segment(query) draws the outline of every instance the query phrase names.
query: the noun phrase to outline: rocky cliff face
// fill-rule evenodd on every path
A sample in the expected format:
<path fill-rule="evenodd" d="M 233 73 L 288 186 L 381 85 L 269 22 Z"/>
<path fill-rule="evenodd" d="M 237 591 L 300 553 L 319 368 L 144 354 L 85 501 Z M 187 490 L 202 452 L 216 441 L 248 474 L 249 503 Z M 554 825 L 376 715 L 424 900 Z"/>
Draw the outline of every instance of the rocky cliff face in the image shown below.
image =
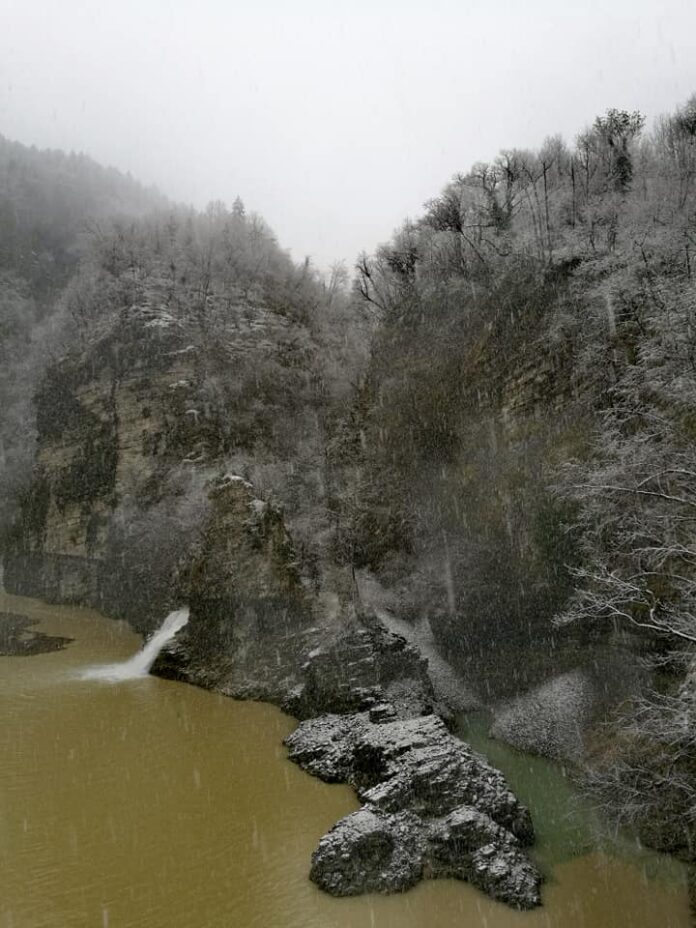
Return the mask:
<path fill-rule="evenodd" d="M 191 374 L 190 359 L 182 348 L 181 332 L 142 312 L 125 313 L 105 335 L 84 352 L 65 359 L 50 370 L 37 395 L 38 448 L 35 479 L 23 506 L 22 518 L 6 555 L 6 580 L 7 588 L 53 600 L 98 604 L 102 599 L 104 561 L 109 523 L 121 499 L 132 495 L 158 476 L 164 461 L 170 463 L 169 447 L 182 404 L 178 392 Z"/>
<path fill-rule="evenodd" d="M 38 452 L 34 479 L 5 555 L 5 582 L 8 589 L 50 600 L 90 604 L 129 618 L 144 629 L 170 604 L 173 593 L 172 570 L 190 547 L 208 504 L 206 485 L 230 462 L 250 472 L 274 469 L 276 498 L 292 506 L 299 494 L 290 488 L 294 449 L 277 447 L 294 427 L 296 443 L 304 429 L 307 442 L 317 433 L 317 424 L 309 409 L 286 410 L 285 418 L 279 418 L 278 435 L 266 435 L 245 395 L 237 396 L 236 405 L 215 394 L 216 379 L 235 368 L 239 395 L 251 370 L 260 379 L 279 368 L 277 390 L 284 390 L 283 373 L 306 384 L 312 374 L 311 337 L 283 316 L 260 307 L 231 310 L 225 322 L 225 342 L 210 346 L 193 316 L 177 317 L 159 306 L 151 292 L 141 305 L 125 308 L 103 325 L 84 348 L 51 367 L 37 395 Z M 259 526 L 271 517 L 258 511 Z"/>
<path fill-rule="evenodd" d="M 315 596 L 303 585 L 296 554 L 279 510 L 256 496 L 251 485 L 238 475 L 226 475 L 215 482 L 210 492 L 210 507 L 200 536 L 177 579 L 178 596 L 190 605 L 190 620 L 172 647 L 161 655 L 154 670 L 160 675 L 183 680 L 241 698 L 257 698 L 280 703 L 297 683 L 304 654 L 321 635 L 317 622 L 324 622 Z"/>
<path fill-rule="evenodd" d="M 496 736 L 526 749 L 556 757 L 579 758 L 585 734 L 608 708 L 643 686 L 636 656 L 611 638 L 611 631 L 551 624 L 575 586 L 568 567 L 579 563 L 580 554 L 572 504 L 554 492 L 564 463 L 590 454 L 589 437 L 613 374 L 606 344 L 596 341 L 604 364 L 589 361 L 583 327 L 602 310 L 593 264 L 575 261 L 544 275 L 526 273 L 521 265 L 478 289 L 462 282 L 458 297 L 426 287 L 427 272 L 399 282 L 398 299 L 379 330 L 365 392 L 355 411 L 357 441 L 340 449 L 360 474 L 345 497 L 346 517 L 351 520 L 356 556 L 366 575 L 390 591 L 390 612 L 416 628 L 426 620 L 439 649 L 480 702 L 494 710 Z"/>

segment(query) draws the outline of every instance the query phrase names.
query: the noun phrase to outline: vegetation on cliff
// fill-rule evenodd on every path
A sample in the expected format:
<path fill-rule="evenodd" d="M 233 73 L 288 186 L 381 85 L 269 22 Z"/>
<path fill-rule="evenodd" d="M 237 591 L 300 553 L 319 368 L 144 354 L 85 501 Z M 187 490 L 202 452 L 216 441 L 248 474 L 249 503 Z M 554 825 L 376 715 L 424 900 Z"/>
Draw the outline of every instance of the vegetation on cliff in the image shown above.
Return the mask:
<path fill-rule="evenodd" d="M 399 593 L 403 610 L 429 619 L 439 642 L 495 696 L 506 696 L 587 661 L 591 641 L 627 626 L 662 671 L 651 689 L 624 709 L 617 750 L 597 761 L 594 782 L 625 817 L 635 820 L 662 783 L 651 821 L 662 820 L 664 844 L 683 850 L 691 842 L 696 804 L 693 771 L 695 600 L 693 529 L 696 463 L 692 453 L 695 400 L 696 98 L 646 131 L 641 114 L 609 109 L 570 146 L 554 136 L 537 151 L 511 149 L 457 177 L 373 255 L 359 258 L 352 293 L 339 267 L 327 282 L 307 262 L 295 264 L 260 217 L 216 202 L 202 213 L 168 205 L 157 195 L 84 159 L 0 144 L 0 210 L 2 465 L 0 516 L 15 576 L 51 559 L 42 595 L 98 600 L 127 615 L 132 604 L 161 609 L 205 520 L 211 479 L 228 473 L 249 481 L 290 527 L 302 589 L 351 595 L 350 574 L 366 568 Z M 34 431 L 26 426 L 35 392 L 38 430 L 36 471 L 30 475 Z M 21 497 L 23 518 L 6 532 Z"/>
<path fill-rule="evenodd" d="M 84 242 L 117 217 L 141 216 L 165 205 L 165 198 L 114 169 L 105 168 L 81 154 L 37 150 L 0 137 L 0 406 L 4 414 L 0 418 L 0 535 L 4 533 L 16 510 L 17 499 L 31 472 L 35 436 L 32 408 L 33 393 L 48 363 L 60 357 L 71 344 L 64 327 L 63 291 L 79 267 Z"/>
<path fill-rule="evenodd" d="M 296 266 L 260 217 L 247 213 L 239 198 L 230 211 L 221 203 L 212 203 L 204 213 L 176 207 L 159 208 L 140 218 L 113 218 L 83 230 L 77 263 L 54 304 L 46 310 L 53 332 L 60 335 L 56 356 L 47 367 L 18 356 L 26 376 L 25 407 L 35 393 L 37 438 L 34 476 L 26 460 L 33 450 L 31 429 L 19 436 L 17 477 L 25 486 L 21 514 L 7 534 L 7 574 L 41 596 L 89 601 L 146 623 L 165 608 L 174 594 L 171 578 L 200 529 L 211 479 L 225 473 L 240 474 L 286 509 L 307 582 L 318 584 L 332 524 L 324 500 L 326 434 L 350 390 L 364 350 L 365 333 L 356 322 L 341 267 L 325 282 L 306 261 Z M 15 503 L 19 494 L 8 469 L 8 497 Z"/>
<path fill-rule="evenodd" d="M 359 462 L 359 477 L 339 501 L 354 558 L 400 586 L 415 612 L 427 609 L 437 635 L 465 664 L 473 651 L 483 651 L 487 681 L 503 666 L 502 689 L 512 677 L 511 664 L 534 664 L 536 651 L 544 651 L 544 673 L 576 664 L 585 638 L 623 626 L 645 635 L 644 647 L 663 664 L 665 693 L 650 692 L 628 710 L 621 726 L 624 749 L 611 757 L 602 780 L 622 814 L 636 822 L 655 796 L 652 823 L 663 819 L 670 847 L 690 847 L 696 796 L 693 775 L 693 689 L 678 684 L 694 657 L 693 432 L 696 208 L 696 98 L 645 133 L 641 114 L 609 109 L 569 147 L 559 138 L 548 139 L 539 151 L 506 150 L 495 160 L 454 178 L 416 221 L 406 223 L 373 257 L 363 256 L 358 267 L 357 289 L 379 320 L 366 383 L 353 415 L 364 440 L 338 449 Z M 558 647 L 566 636 L 576 639 L 574 647 Z"/>

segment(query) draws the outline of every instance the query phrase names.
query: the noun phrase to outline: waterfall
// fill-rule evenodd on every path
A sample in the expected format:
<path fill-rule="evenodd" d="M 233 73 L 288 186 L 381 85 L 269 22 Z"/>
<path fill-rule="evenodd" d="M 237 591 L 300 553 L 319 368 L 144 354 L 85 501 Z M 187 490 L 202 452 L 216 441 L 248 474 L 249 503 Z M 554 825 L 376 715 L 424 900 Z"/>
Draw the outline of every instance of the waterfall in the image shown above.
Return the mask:
<path fill-rule="evenodd" d="M 127 661 L 119 663 L 97 666 L 86 669 L 80 676 L 84 679 L 101 679 L 109 681 L 121 681 L 145 677 L 149 674 L 150 669 L 164 646 L 175 637 L 176 633 L 187 624 L 189 617 L 189 611 L 188 606 L 169 613 L 158 630 L 144 644 L 140 651 Z"/>

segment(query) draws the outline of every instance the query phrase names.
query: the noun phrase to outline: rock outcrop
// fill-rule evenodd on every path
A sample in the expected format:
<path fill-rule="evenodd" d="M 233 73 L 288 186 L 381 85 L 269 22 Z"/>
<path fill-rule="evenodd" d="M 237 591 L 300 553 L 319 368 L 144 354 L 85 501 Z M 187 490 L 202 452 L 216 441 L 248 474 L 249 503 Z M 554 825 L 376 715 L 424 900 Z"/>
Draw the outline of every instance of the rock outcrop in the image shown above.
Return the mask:
<path fill-rule="evenodd" d="M 302 582 L 295 551 L 278 508 L 259 498 L 247 481 L 230 473 L 214 482 L 210 490 L 208 511 L 200 536 L 179 574 L 177 584 L 179 598 L 190 605 L 190 620 L 173 645 L 158 657 L 154 671 L 161 676 L 183 680 L 239 698 L 257 698 L 279 703 L 299 684 L 303 655 L 314 645 L 318 631 L 314 623 L 316 602 Z"/>
<path fill-rule="evenodd" d="M 410 814 L 386 815 L 370 808 L 365 807 L 341 820 L 321 840 L 313 856 L 310 877 L 320 887 L 333 895 L 340 896 L 356 895 L 367 892 L 401 892 L 415 885 L 423 877 L 424 836 L 418 819 Z"/>
<path fill-rule="evenodd" d="M 364 806 L 339 822 L 321 840 L 312 860 L 311 877 L 325 891 L 338 895 L 352 895 L 369 891 L 391 892 L 405 890 L 423 878 L 445 876 L 467 880 L 495 898 L 522 909 L 540 904 L 540 875 L 527 858 L 522 847 L 534 841 L 530 815 L 511 792 L 502 774 L 449 732 L 443 720 L 433 712 L 433 697 L 422 659 L 404 639 L 385 631 L 364 629 L 312 654 L 304 668 L 305 683 L 286 702 L 287 707 L 305 713 L 329 708 L 333 711 L 305 719 L 286 741 L 290 758 L 306 771 L 328 782 L 350 782 Z M 342 666 L 335 689 L 331 669 Z M 402 686 L 404 671 L 412 673 L 407 687 Z"/>
<path fill-rule="evenodd" d="M 49 635 L 33 630 L 31 626 L 36 624 L 36 620 L 13 613 L 0 613 L 0 656 L 29 656 L 64 649 L 73 639 L 66 637 Z"/>
<path fill-rule="evenodd" d="M 33 479 L 16 525 L 4 548 L 6 589 L 50 601 L 83 603 L 130 621 L 139 631 L 149 632 L 176 602 L 170 570 L 186 552 L 203 518 L 207 484 L 228 470 L 263 475 L 290 518 L 302 510 L 303 525 L 318 507 L 298 468 L 300 448 L 311 454 L 318 441 L 317 415 L 313 410 L 318 347 L 307 327 L 262 303 L 210 296 L 208 311 L 216 321 L 215 339 L 191 308 L 188 290 L 175 301 L 166 282 L 156 277 L 139 282 L 118 312 L 106 305 L 103 318 L 80 347 L 50 367 L 36 394 L 37 449 Z M 113 287 L 127 287 L 119 277 Z"/>
<path fill-rule="evenodd" d="M 488 816 L 472 807 L 462 806 L 443 818 L 424 824 L 422 819 L 407 812 L 387 814 L 367 806 L 341 820 L 321 841 L 313 857 L 310 877 L 319 886 L 334 895 L 343 896 L 371 892 L 397 892 L 407 890 L 425 876 L 462 879 L 473 884 L 494 898 L 518 908 L 531 908 L 539 904 L 539 875 L 522 852 L 518 842 L 510 833 L 496 825 Z"/>
<path fill-rule="evenodd" d="M 427 663 L 406 640 L 375 623 L 332 628 L 299 620 L 268 612 L 263 627 L 238 621 L 244 611 L 232 606 L 223 583 L 218 601 L 205 600 L 193 606 L 189 624 L 156 662 L 154 672 L 212 688 L 229 695 L 268 699 L 303 721 L 286 740 L 290 759 L 309 773 L 327 782 L 351 783 L 363 807 L 340 821 L 321 839 L 312 859 L 310 876 L 323 890 L 336 895 L 403 891 L 426 877 L 455 877 L 472 883 L 493 897 L 521 909 L 539 905 L 541 877 L 523 851 L 535 839 L 529 812 L 515 798 L 502 774 L 448 730 L 428 676 Z M 202 555 L 194 574 L 200 589 L 217 590 L 215 578 L 205 579 L 213 564 L 231 563 Z M 222 488 L 222 497 L 241 501 L 251 490 L 236 480 Z M 311 616 L 310 601 L 304 600 L 305 616 Z"/>
<path fill-rule="evenodd" d="M 327 713 L 340 714 L 370 709 L 372 713 L 379 712 L 378 705 L 386 700 L 399 706 L 402 714 L 424 715 L 433 711 L 435 697 L 425 659 L 400 636 L 392 634 L 375 621 L 368 627 L 338 628 L 331 637 L 309 653 L 302 667 L 302 683 L 285 698 L 283 708 L 297 718 L 308 718 Z"/>

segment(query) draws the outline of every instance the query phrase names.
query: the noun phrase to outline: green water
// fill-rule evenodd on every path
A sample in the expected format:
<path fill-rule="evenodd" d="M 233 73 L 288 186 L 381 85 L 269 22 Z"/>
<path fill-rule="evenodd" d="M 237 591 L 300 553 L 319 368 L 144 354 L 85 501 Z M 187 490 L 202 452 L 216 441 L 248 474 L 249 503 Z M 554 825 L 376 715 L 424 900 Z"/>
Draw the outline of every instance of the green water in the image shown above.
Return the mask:
<path fill-rule="evenodd" d="M 556 868 L 566 862 L 587 854 L 598 852 L 625 859 L 640 867 L 647 878 L 683 882 L 685 878 L 685 867 L 674 859 L 648 850 L 629 834 L 612 830 L 595 808 L 579 791 L 562 764 L 521 752 L 487 735 L 489 720 L 486 714 L 481 712 L 460 716 L 457 721 L 457 730 L 461 737 L 486 756 L 489 761 L 504 773 L 513 791 L 530 810 L 535 827 L 536 841 L 531 853 L 548 881 L 553 879 Z"/>

